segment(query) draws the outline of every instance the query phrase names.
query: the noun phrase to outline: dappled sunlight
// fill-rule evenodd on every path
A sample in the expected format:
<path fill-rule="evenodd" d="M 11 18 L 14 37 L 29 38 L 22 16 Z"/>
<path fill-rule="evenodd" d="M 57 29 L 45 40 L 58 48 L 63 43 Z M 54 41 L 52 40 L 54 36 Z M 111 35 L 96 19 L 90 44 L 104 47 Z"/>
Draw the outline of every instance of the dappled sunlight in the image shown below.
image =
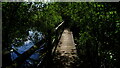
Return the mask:
<path fill-rule="evenodd" d="M 73 32 L 71 32 L 67 29 L 65 29 L 62 34 L 60 41 L 59 40 L 58 46 L 56 50 L 55 55 L 53 59 L 53 67 L 56 68 L 76 68 L 79 66 L 75 63 L 77 63 L 76 60 L 77 62 L 78 58 L 75 45 L 74 46 L 74 41 L 72 35 L 73 37 L 72 33 Z"/>
<path fill-rule="evenodd" d="M 65 2 L 64 3 L 58 2 L 49 2 L 54 0 L 43 0 L 45 2 L 27 2 L 28 0 L 24 0 L 25 2 L 2 2 L 2 53 L 3 57 L 2 64 L 3 64 L 2 68 L 120 68 L 120 32 L 120 10 L 119 8 L 120 4 L 115 2 L 116 3 L 111 3 L 85 2 L 84 3 L 80 2 L 69 2 L 71 3 Z M 31 0 L 34 1 L 36 0 Z"/>

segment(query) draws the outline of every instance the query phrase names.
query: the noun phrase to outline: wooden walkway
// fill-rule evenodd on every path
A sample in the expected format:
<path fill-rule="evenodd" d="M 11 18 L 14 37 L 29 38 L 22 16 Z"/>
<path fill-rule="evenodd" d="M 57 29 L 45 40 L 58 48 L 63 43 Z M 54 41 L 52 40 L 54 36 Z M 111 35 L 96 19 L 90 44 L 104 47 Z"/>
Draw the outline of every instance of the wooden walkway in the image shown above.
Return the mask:
<path fill-rule="evenodd" d="M 54 67 L 52 68 L 77 68 L 76 61 L 78 59 L 75 45 L 73 36 L 72 32 L 67 29 L 66 28 L 62 34 L 61 38 L 58 44 L 57 48 L 55 52 L 55 56 L 53 60 L 54 60 L 54 66 L 53 64 Z"/>

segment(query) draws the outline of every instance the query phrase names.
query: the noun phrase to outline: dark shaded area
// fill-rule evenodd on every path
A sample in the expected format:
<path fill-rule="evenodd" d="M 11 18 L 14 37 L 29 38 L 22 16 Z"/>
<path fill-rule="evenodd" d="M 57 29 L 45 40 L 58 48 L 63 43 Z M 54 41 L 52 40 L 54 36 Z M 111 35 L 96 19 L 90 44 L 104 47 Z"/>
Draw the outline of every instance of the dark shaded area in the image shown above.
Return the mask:
<path fill-rule="evenodd" d="M 4 59 L 8 61 L 8 62 L 3 63 L 6 65 L 10 63 L 11 62 L 10 58 L 10 54 L 5 54 L 10 52 L 12 40 L 18 37 L 23 38 L 27 37 L 26 36 L 25 32 L 29 29 L 27 28 L 34 28 L 39 31 L 44 33 L 45 35 L 45 41 L 43 41 L 47 43 L 47 48 L 48 52 L 47 53 L 43 59 L 43 62 L 37 67 L 46 68 L 51 68 L 55 66 L 56 67 L 64 68 L 64 61 L 68 60 L 66 56 L 62 57 L 58 57 L 54 60 L 54 55 L 50 54 L 52 53 L 52 49 L 58 42 L 61 35 L 62 31 L 64 28 L 68 28 L 72 31 L 74 36 L 74 40 L 76 44 L 77 52 L 79 58 L 80 59 L 76 60 L 75 64 L 71 64 L 74 68 L 119 68 L 120 66 L 120 61 L 119 63 L 120 57 L 120 14 L 119 3 L 109 3 L 105 2 L 101 3 L 95 2 L 97 3 L 88 2 L 84 3 L 80 2 L 74 3 L 75 2 L 55 3 L 36 3 L 38 2 L 32 3 L 30 2 L 26 3 L 22 2 L 18 3 L 14 3 L 6 2 L 7 3 L 2 3 L 2 27 L 3 25 L 2 32 L 2 46 L 3 54 Z M 65 21 L 64 26 L 60 27 L 60 30 L 54 31 L 55 27 L 62 21 Z M 54 38 L 56 40 L 53 44 L 52 42 Z M 24 55 L 23 57 L 20 59 L 24 59 Z M 61 60 L 57 59 L 59 58 L 63 60 Z M 25 55 L 29 55 L 29 52 L 28 54 Z M 75 67 L 73 66 L 77 66 L 78 67 Z"/>

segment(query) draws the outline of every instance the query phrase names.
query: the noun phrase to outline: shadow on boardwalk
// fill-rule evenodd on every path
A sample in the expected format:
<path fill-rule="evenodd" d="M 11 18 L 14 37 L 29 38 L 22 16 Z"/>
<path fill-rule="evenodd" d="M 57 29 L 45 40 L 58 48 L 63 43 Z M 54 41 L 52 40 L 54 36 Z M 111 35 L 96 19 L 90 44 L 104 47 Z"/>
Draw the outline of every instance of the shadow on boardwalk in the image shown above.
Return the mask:
<path fill-rule="evenodd" d="M 78 58 L 75 45 L 72 32 L 67 29 L 65 29 L 58 44 L 57 48 L 55 52 L 54 58 L 53 59 L 52 68 L 77 68 L 78 67 L 78 63 L 77 62 Z"/>

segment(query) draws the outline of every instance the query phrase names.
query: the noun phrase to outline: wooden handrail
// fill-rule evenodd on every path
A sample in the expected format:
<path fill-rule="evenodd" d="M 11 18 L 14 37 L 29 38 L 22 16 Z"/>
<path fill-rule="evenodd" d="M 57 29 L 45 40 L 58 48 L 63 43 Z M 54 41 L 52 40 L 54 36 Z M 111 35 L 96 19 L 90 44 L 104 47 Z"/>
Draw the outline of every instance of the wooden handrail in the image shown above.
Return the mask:
<path fill-rule="evenodd" d="M 59 33 L 57 33 L 57 38 L 55 39 L 53 39 L 52 44 L 54 45 L 52 51 L 52 55 L 54 55 L 56 49 L 58 44 L 61 37 L 61 35 L 63 31 L 64 27 L 61 32 Z M 64 23 L 64 21 L 58 25 L 55 29 L 54 31 L 57 32 L 63 27 L 61 26 L 65 26 L 63 25 Z"/>
<path fill-rule="evenodd" d="M 23 62 L 28 58 L 38 49 L 39 49 L 40 46 L 45 43 L 45 39 L 41 40 L 41 41 L 37 43 L 28 50 L 22 54 L 17 53 L 19 56 L 20 57 L 18 57 L 7 66 L 4 67 L 8 68 L 11 67 L 15 67 L 14 64 L 17 63 L 18 65 L 17 66 L 18 68 L 21 64 L 22 65 Z M 58 25 L 54 30 L 55 33 L 59 30 L 62 25 L 63 25 L 64 21 Z M 60 39 L 59 38 L 56 38 L 56 40 L 55 38 L 53 42 L 52 43 L 51 41 L 52 45 L 57 41 Z M 13 51 L 15 51 L 16 54 L 16 51 L 14 48 Z M 55 47 L 56 47 L 56 46 L 52 46 Z M 51 48 L 50 50 L 52 50 Z M 45 51 L 47 52 L 49 51 Z M 54 34 L 54 33 L 53 32 L 53 34 Z M 59 36 L 59 35 L 58 34 L 58 36 Z M 46 54 L 47 54 L 48 53 L 46 53 Z"/>
<path fill-rule="evenodd" d="M 58 25 L 55 29 L 54 31 L 58 30 L 58 29 L 64 22 L 64 21 Z"/>

